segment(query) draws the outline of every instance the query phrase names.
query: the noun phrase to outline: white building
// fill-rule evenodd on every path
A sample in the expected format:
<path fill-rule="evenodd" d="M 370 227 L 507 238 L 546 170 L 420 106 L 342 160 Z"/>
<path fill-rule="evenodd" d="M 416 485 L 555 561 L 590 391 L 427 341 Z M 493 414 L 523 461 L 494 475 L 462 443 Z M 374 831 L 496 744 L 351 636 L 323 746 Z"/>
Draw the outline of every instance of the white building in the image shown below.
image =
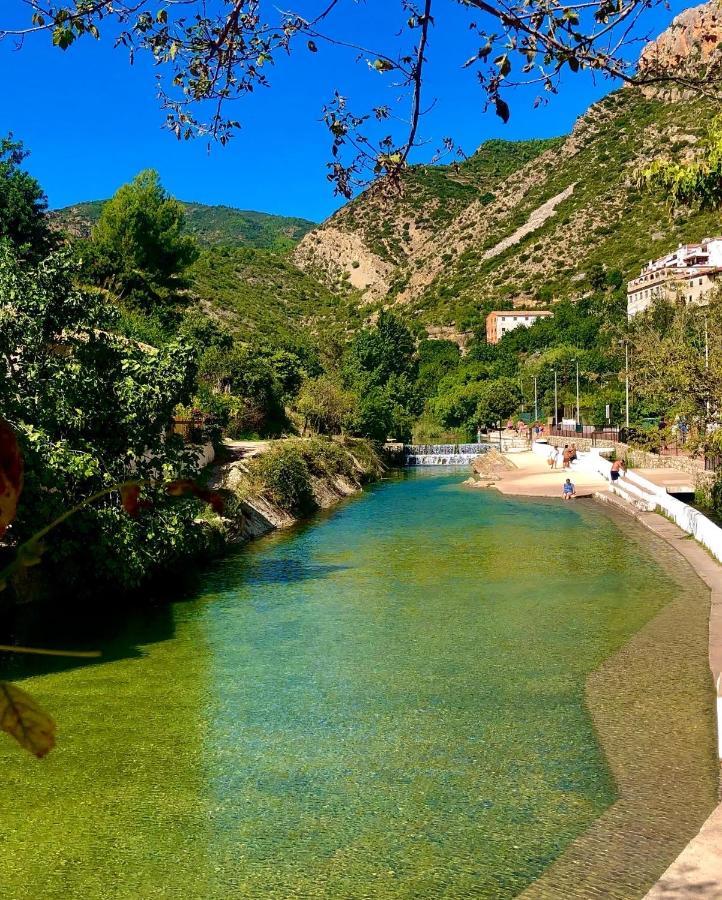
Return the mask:
<path fill-rule="evenodd" d="M 552 312 L 541 310 L 507 310 L 503 311 L 493 311 L 486 317 L 486 328 L 487 344 L 497 344 L 505 334 L 519 327 L 529 327 L 541 318 L 552 316 Z"/>
<path fill-rule="evenodd" d="M 722 237 L 704 239 L 698 244 L 680 245 L 675 251 L 648 263 L 639 276 L 628 283 L 627 296 L 627 310 L 629 319 L 646 309 L 658 298 L 674 303 L 702 305 L 709 301 L 704 296 L 715 286 L 722 271 Z"/>

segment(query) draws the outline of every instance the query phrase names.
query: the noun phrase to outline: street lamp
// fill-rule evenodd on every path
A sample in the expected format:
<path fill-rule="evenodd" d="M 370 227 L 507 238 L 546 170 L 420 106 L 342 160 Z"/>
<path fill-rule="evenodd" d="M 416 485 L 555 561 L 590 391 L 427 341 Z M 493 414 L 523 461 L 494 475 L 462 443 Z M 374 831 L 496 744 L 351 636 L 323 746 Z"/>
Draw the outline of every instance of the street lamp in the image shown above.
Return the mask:
<path fill-rule="evenodd" d="M 629 344 L 627 339 L 625 339 L 619 343 L 624 343 L 625 351 L 625 427 L 629 429 L 629 412 L 630 394 L 629 371 Z"/>
<path fill-rule="evenodd" d="M 557 379 L 557 370 L 554 370 L 554 415 L 553 420 L 555 428 L 558 425 L 558 402 Z"/>
<path fill-rule="evenodd" d="M 579 375 L 579 363 L 577 358 L 572 360 L 576 365 L 576 424 L 579 425 L 580 423 L 580 398 Z"/>
<path fill-rule="evenodd" d="M 534 399 L 535 419 L 535 423 L 539 421 L 538 404 L 538 397 L 537 380 L 537 376 L 533 376 L 534 384 Z"/>

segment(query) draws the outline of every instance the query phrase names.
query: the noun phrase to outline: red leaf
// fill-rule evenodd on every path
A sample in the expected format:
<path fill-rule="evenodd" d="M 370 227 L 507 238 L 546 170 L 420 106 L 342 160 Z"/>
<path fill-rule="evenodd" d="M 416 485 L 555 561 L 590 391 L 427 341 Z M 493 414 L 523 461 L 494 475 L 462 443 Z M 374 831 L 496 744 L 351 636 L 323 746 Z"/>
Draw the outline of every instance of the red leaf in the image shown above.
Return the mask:
<path fill-rule="evenodd" d="M 214 511 L 220 514 L 224 511 L 225 503 L 223 496 L 217 492 L 210 491 L 202 488 L 194 481 L 187 479 L 180 479 L 169 483 L 165 487 L 166 493 L 170 496 L 183 496 L 189 494 L 211 505 Z"/>
<path fill-rule="evenodd" d="M 4 535 L 9 525 L 15 518 L 19 498 L 23 484 L 23 462 L 16 436 L 14 431 L 6 421 L 0 419 L 0 538 Z"/>
<path fill-rule="evenodd" d="M 140 500 L 141 487 L 137 484 L 131 483 L 127 483 L 120 486 L 121 501 L 124 509 L 129 516 L 133 518 L 137 517 L 141 509 L 148 509 L 153 505 L 147 500 Z"/>
<path fill-rule="evenodd" d="M 196 485 L 192 480 L 186 479 L 179 479 L 168 483 L 165 487 L 166 493 L 170 496 L 183 496 L 187 494 L 196 494 L 198 489 Z"/>

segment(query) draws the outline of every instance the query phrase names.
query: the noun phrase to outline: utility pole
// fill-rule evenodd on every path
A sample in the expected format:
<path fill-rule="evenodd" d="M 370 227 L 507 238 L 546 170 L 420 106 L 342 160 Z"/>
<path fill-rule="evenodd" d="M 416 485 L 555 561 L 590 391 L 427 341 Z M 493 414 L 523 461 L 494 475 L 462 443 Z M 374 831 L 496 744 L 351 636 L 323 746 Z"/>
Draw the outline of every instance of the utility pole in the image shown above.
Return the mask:
<path fill-rule="evenodd" d="M 537 376 L 534 376 L 534 400 L 535 418 L 535 422 L 537 422 L 539 418 L 538 407 L 538 399 L 537 380 Z"/>
<path fill-rule="evenodd" d="M 557 379 L 557 370 L 554 370 L 554 413 L 553 420 L 555 428 L 558 424 L 558 402 Z"/>
<path fill-rule="evenodd" d="M 709 368 L 709 346 L 708 323 L 708 318 L 706 312 L 704 315 L 705 337 L 705 371 L 706 377 L 705 392 L 708 393 L 709 389 L 709 376 L 708 372 Z M 706 402 L 707 421 L 710 417 L 710 404 L 709 393 Z"/>
<path fill-rule="evenodd" d="M 627 337 L 618 341 L 619 345 L 624 344 L 625 350 L 625 427 L 629 429 L 630 401 L 630 389 L 629 366 L 629 343 Z"/>
<path fill-rule="evenodd" d="M 575 360 L 576 366 L 576 424 L 579 425 L 580 423 L 580 400 L 579 377 L 579 365 L 578 360 Z"/>

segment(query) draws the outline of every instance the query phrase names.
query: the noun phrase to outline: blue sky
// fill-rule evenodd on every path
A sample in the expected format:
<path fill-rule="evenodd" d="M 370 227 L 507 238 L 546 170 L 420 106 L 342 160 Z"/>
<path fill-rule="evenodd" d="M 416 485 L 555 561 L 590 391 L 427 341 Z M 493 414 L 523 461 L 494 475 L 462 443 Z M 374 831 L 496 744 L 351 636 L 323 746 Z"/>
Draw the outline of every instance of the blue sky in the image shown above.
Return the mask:
<path fill-rule="evenodd" d="M 112 40 L 83 40 L 65 53 L 52 47 L 47 34 L 28 39 L 20 52 L 8 40 L 0 44 L 0 79 L 4 86 L 0 118 L 0 132 L 12 131 L 33 152 L 26 166 L 41 181 L 53 209 L 83 200 L 106 198 L 143 168 L 157 168 L 167 189 L 178 198 L 321 220 L 343 203 L 326 178 L 325 164 L 330 157 L 328 133 L 319 121 L 321 108 L 337 87 L 357 110 L 392 99 L 391 77 L 371 71 L 365 63 L 354 63 L 354 55 L 321 45 L 318 54 L 309 54 L 302 46 L 292 60 L 283 61 L 269 72 L 273 86 L 235 103 L 232 113 L 244 126 L 228 146 L 208 149 L 206 140 L 180 143 L 162 128 L 163 114 L 155 100 L 154 69 L 141 55 L 130 68 L 125 50 L 112 48 Z M 449 135 L 469 153 L 491 136 L 512 139 L 552 136 L 569 131 L 577 117 L 593 102 L 615 86 L 607 80 L 568 75 L 559 95 L 535 111 L 531 106 L 538 91 L 519 90 L 508 97 L 513 112 L 506 126 L 491 111 L 483 112 L 483 97 L 472 72 L 459 68 L 476 47 L 465 25 L 471 17 L 452 0 L 437 0 L 436 24 L 431 34 L 426 99 L 436 104 L 423 121 L 422 132 L 428 143 L 416 153 L 418 161 L 431 156 L 443 137 Z M 387 47 L 401 26 L 398 3 L 387 0 L 348 1 L 334 23 L 341 33 L 360 44 Z M 643 22 L 652 35 L 664 29 L 674 14 L 690 4 L 676 1 L 670 10 L 653 9 Z M 28 16 L 22 0 L 2 0 L 1 24 Z"/>

